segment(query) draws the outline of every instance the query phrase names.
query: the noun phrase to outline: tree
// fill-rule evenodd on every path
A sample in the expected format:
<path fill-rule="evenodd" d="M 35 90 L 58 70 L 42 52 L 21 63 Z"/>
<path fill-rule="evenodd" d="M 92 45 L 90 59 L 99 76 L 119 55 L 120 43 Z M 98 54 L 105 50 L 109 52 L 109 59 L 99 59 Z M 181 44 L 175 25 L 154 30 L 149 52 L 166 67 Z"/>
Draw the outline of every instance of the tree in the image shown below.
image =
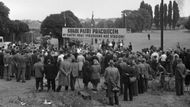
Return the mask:
<path fill-rule="evenodd" d="M 168 24 L 170 29 L 171 29 L 172 23 L 172 1 L 170 1 L 168 7 Z"/>
<path fill-rule="evenodd" d="M 101 28 L 105 28 L 105 20 L 101 20 L 97 23 L 96 27 Z"/>
<path fill-rule="evenodd" d="M 164 28 L 166 29 L 168 23 L 168 19 L 167 16 L 168 18 L 167 14 L 168 16 L 167 11 L 168 13 L 167 8 L 167 4 L 164 4 L 163 10 L 164 14 L 163 12 L 164 24 Z"/>
<path fill-rule="evenodd" d="M 127 12 L 128 13 L 125 18 L 126 26 L 124 26 L 128 29 L 131 29 L 131 32 L 143 32 L 141 31 L 149 29 L 151 21 L 151 16 L 147 10 L 143 9 L 138 9 L 140 10 L 130 11 L 130 14 L 129 11 L 123 11 L 122 10 L 123 14 L 127 14 L 124 12 Z"/>
<path fill-rule="evenodd" d="M 123 25 L 122 23 L 122 28 L 127 28 L 129 31 L 129 26 L 126 20 L 126 16 L 132 15 L 130 14 L 134 11 L 130 10 L 123 10 L 122 12 L 121 10 L 122 16 L 122 21 Z M 126 23 L 127 23 L 127 24 L 126 25 Z"/>
<path fill-rule="evenodd" d="M 144 9 L 147 10 L 151 17 L 150 21 L 151 19 L 151 22 L 148 29 L 152 29 L 151 28 L 153 21 L 153 15 L 152 6 L 147 3 L 146 4 L 143 0 L 140 5 L 140 9 Z"/>
<path fill-rule="evenodd" d="M 91 26 L 91 22 L 89 21 L 83 21 L 85 22 L 81 22 L 82 27 L 86 28 L 90 28 Z"/>
<path fill-rule="evenodd" d="M 145 8 L 145 2 L 143 0 L 140 4 L 140 8 Z"/>
<path fill-rule="evenodd" d="M 20 40 L 20 37 L 18 35 L 22 33 L 30 31 L 29 30 L 29 28 L 27 24 L 18 20 L 15 20 L 13 21 L 9 19 L 9 13 L 10 9 L 6 6 L 5 6 L 3 2 L 0 2 L 0 33 L 6 40 L 10 40 L 11 36 L 9 35 L 15 34 L 17 40 Z"/>
<path fill-rule="evenodd" d="M 0 2 L 0 16 L 5 17 L 7 17 L 8 19 L 10 9 L 5 5 L 4 4 L 3 2 Z"/>
<path fill-rule="evenodd" d="M 190 15 L 188 19 L 188 20 L 185 25 L 185 28 L 189 30 L 190 30 Z"/>
<path fill-rule="evenodd" d="M 118 28 L 122 28 L 122 22 L 123 24 L 122 18 L 117 18 L 114 23 L 115 27 Z"/>
<path fill-rule="evenodd" d="M 153 13 L 152 6 L 150 4 L 148 7 L 148 10 L 151 16 L 151 20 L 150 29 L 152 28 L 153 20 Z"/>
<path fill-rule="evenodd" d="M 114 22 L 111 20 L 102 20 L 98 22 L 96 26 L 96 27 L 101 28 L 114 28 L 115 26 Z"/>
<path fill-rule="evenodd" d="M 29 26 L 27 24 L 23 22 L 18 20 L 14 20 L 13 22 L 12 20 L 10 24 L 9 22 L 9 26 L 10 34 L 13 33 L 15 34 L 15 39 L 19 41 L 20 39 L 21 41 L 21 37 L 20 34 L 24 33 L 29 31 Z"/>
<path fill-rule="evenodd" d="M 144 9 L 140 9 L 138 10 L 140 14 L 143 18 L 143 22 L 144 22 L 143 26 L 143 30 L 149 30 L 151 27 L 152 20 L 151 22 L 152 18 L 152 17 L 148 10 Z"/>
<path fill-rule="evenodd" d="M 0 34 L 5 37 L 7 35 L 8 35 L 9 32 L 8 23 L 10 23 L 10 20 L 8 16 L 9 16 L 9 13 L 10 9 L 6 6 L 5 6 L 3 2 L 0 2 Z"/>
<path fill-rule="evenodd" d="M 155 6 L 154 17 L 154 22 L 157 29 L 161 28 L 160 27 L 160 12 L 159 5 L 157 5 Z"/>
<path fill-rule="evenodd" d="M 58 38 L 60 45 L 63 43 L 62 38 L 62 28 L 65 27 L 82 27 L 82 26 L 79 20 L 73 13 L 74 12 L 72 12 L 68 10 L 69 11 L 65 11 L 59 14 L 52 14 L 46 17 L 42 23 L 41 26 L 41 32 L 43 36 L 48 35 L 49 35 L 50 31 L 53 35 L 55 35 L 56 38 Z"/>
<path fill-rule="evenodd" d="M 174 30 L 180 17 L 179 13 L 179 9 L 178 5 L 176 1 L 173 1 L 173 18 L 172 23 L 172 27 Z"/>

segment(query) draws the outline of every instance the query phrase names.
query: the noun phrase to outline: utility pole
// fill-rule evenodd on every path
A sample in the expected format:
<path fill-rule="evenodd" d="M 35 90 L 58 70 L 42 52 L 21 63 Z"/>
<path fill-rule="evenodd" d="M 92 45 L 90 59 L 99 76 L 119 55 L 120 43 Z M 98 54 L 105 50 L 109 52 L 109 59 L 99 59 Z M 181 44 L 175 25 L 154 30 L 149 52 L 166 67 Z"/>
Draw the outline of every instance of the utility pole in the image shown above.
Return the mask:
<path fill-rule="evenodd" d="M 163 22 L 163 4 L 164 0 L 161 0 L 161 10 L 160 8 L 161 12 L 160 14 L 161 22 L 161 50 L 165 49 L 164 48 L 163 46 L 164 44 L 163 35 L 164 37 L 163 27 L 164 23 Z"/>

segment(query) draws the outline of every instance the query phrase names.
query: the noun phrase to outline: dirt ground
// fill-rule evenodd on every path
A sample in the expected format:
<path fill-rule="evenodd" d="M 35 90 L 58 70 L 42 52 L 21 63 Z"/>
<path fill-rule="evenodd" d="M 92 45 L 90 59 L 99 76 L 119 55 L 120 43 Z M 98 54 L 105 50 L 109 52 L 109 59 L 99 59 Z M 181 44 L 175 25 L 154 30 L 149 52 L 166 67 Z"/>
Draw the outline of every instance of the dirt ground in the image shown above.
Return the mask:
<path fill-rule="evenodd" d="M 78 91 L 82 89 L 83 89 L 83 87 L 82 80 L 79 80 L 76 85 L 77 90 L 75 92 L 69 91 L 64 91 L 64 88 L 62 88 L 62 91 L 58 93 L 59 92 L 45 92 L 47 91 L 41 92 L 36 92 L 35 89 L 35 80 L 33 79 L 25 83 L 21 83 L 15 82 L 15 80 L 10 81 L 0 80 L 0 107 L 111 107 L 107 105 L 107 99 L 105 96 L 105 91 L 98 89 L 100 90 L 96 93 L 95 93 L 88 89 L 88 93 L 92 96 L 91 100 L 86 99 L 85 101 L 79 94 L 78 96 Z M 184 96 L 177 97 L 174 92 L 153 92 L 149 91 L 146 93 L 142 94 L 135 97 L 133 101 L 122 101 L 124 96 L 120 96 L 120 105 L 117 107 L 190 107 L 190 94 L 186 93 L 185 94 Z M 51 101 L 52 104 L 48 105 L 44 104 L 44 100 Z M 78 82 L 80 84 L 80 88 L 78 84 Z"/>

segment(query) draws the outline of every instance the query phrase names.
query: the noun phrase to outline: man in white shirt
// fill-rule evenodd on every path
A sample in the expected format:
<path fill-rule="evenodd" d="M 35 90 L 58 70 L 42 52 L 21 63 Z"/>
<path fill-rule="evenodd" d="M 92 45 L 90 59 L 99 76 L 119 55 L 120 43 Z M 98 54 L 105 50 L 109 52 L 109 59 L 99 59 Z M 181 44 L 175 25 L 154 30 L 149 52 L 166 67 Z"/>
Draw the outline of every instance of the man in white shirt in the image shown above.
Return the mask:
<path fill-rule="evenodd" d="M 165 52 L 162 52 L 162 56 L 161 54 L 160 59 L 161 64 L 165 69 L 166 67 L 166 62 L 167 56 Z"/>

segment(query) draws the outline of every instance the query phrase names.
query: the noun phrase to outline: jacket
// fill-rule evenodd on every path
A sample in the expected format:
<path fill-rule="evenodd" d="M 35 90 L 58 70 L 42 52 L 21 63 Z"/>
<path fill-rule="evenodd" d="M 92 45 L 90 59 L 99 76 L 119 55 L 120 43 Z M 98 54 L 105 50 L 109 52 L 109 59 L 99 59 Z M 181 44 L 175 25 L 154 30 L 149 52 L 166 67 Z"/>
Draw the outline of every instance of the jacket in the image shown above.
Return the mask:
<path fill-rule="evenodd" d="M 71 70 L 72 68 L 71 72 L 73 77 L 78 77 L 79 73 L 78 75 L 79 69 L 79 63 L 75 62 L 71 63 Z"/>
<path fill-rule="evenodd" d="M 57 69 L 55 65 L 53 64 L 47 64 L 46 66 L 45 64 L 44 71 L 47 79 L 55 79 L 57 74 Z"/>
<path fill-rule="evenodd" d="M 92 71 L 91 78 L 92 79 L 100 79 L 100 77 L 101 67 L 99 63 L 97 63 L 91 66 Z"/>
<path fill-rule="evenodd" d="M 186 68 L 184 64 L 183 63 L 179 63 L 179 65 L 178 63 L 176 67 L 175 78 L 178 79 L 183 79 L 186 72 Z"/>
<path fill-rule="evenodd" d="M 35 63 L 33 68 L 35 72 L 35 78 L 43 78 L 44 70 L 44 64 L 43 66 L 42 62 L 39 62 Z"/>

